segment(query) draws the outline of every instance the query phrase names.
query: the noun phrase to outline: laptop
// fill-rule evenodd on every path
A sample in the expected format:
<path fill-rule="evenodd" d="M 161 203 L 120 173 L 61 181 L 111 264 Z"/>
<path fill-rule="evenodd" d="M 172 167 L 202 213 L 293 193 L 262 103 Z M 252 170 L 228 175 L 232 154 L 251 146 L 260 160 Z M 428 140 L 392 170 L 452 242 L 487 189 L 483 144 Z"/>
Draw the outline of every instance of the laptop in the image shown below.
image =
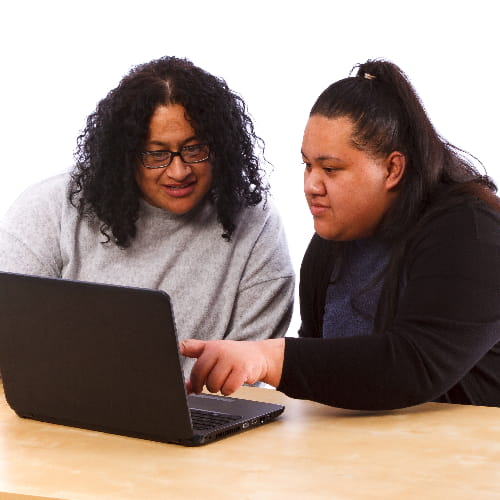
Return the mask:
<path fill-rule="evenodd" d="M 266 423 L 278 417 L 285 406 L 209 394 L 187 395 L 181 366 L 174 320 L 169 295 L 162 291 L 0 272 L 0 368 L 7 402 L 19 416 L 52 423 L 189 446 L 202 445 Z"/>

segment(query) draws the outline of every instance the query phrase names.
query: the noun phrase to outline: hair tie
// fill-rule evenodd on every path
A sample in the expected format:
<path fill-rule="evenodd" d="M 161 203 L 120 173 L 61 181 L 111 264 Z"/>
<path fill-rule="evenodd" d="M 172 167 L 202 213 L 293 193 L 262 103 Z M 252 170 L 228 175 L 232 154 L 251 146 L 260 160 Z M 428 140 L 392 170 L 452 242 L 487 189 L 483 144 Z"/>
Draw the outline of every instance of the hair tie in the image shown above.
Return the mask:
<path fill-rule="evenodd" d="M 376 76 L 372 75 L 373 74 L 367 73 L 365 72 L 363 76 L 364 76 L 365 79 L 371 80 L 376 79 Z"/>

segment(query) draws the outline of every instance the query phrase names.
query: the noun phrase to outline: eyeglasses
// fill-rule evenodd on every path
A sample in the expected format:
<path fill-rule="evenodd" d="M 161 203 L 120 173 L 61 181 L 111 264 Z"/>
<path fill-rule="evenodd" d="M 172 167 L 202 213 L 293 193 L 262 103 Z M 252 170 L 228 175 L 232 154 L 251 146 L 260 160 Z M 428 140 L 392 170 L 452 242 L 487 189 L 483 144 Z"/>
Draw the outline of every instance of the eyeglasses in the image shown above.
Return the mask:
<path fill-rule="evenodd" d="M 175 157 L 179 156 L 184 163 L 190 164 L 199 163 L 205 161 L 209 158 L 210 149 L 208 144 L 197 144 L 182 147 L 179 151 L 175 151 L 163 150 L 142 152 L 142 161 L 145 168 L 152 169 L 165 168 L 169 166 Z"/>

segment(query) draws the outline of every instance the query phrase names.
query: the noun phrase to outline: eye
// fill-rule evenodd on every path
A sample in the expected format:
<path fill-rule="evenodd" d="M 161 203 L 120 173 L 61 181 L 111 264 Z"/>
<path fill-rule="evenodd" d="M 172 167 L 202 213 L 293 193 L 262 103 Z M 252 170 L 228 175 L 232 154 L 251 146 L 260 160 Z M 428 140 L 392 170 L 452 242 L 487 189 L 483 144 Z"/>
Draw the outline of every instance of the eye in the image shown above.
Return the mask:
<path fill-rule="evenodd" d="M 162 162 L 169 159 L 170 157 L 171 152 L 170 151 L 162 150 L 156 150 L 154 151 L 148 151 L 144 153 L 145 157 L 154 162 Z"/>
<path fill-rule="evenodd" d="M 302 161 L 303 166 L 304 164 L 305 170 L 310 171 L 312 167 L 312 164 L 305 161 Z"/>
<path fill-rule="evenodd" d="M 143 162 L 145 166 L 151 168 L 155 168 L 163 166 L 170 161 L 171 153 L 170 151 L 162 150 L 157 150 L 153 151 L 147 151 L 143 153 Z"/>
<path fill-rule="evenodd" d="M 202 161 L 208 158 L 209 154 L 209 146 L 206 144 L 196 144 L 192 145 L 185 146 L 181 149 L 181 153 L 184 161 L 193 162 L 197 162 Z"/>
<path fill-rule="evenodd" d="M 165 158 L 170 153 L 167 151 L 150 151 L 146 153 L 153 159 L 158 159 Z"/>
<path fill-rule="evenodd" d="M 194 153 L 201 151 L 202 145 L 198 144 L 194 144 L 196 145 L 192 145 L 184 146 L 182 149 L 183 152 Z"/>

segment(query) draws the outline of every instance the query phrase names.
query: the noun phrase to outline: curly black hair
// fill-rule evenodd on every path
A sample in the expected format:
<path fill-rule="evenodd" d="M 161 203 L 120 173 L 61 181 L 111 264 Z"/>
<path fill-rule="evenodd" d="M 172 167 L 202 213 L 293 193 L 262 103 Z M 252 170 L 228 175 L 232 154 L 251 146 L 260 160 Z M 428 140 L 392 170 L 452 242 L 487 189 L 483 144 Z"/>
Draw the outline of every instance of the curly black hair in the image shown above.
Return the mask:
<path fill-rule="evenodd" d="M 77 139 L 76 162 L 71 177 L 70 200 L 81 213 L 99 219 L 101 232 L 108 242 L 111 238 L 119 247 L 128 247 L 136 234 L 136 222 L 139 216 L 141 192 L 135 180 L 135 172 L 140 163 L 140 156 L 148 137 L 150 118 L 159 105 L 179 104 L 184 107 L 197 136 L 208 142 L 213 156 L 213 181 L 209 196 L 216 209 L 218 220 L 223 229 L 222 237 L 229 240 L 236 226 L 237 215 L 243 207 L 256 205 L 265 199 L 269 189 L 256 148 L 263 152 L 264 142 L 255 134 L 253 122 L 241 97 L 230 89 L 222 78 L 211 75 L 186 59 L 166 56 L 134 67 L 108 95 L 98 103 L 95 111 L 87 118 L 86 127 Z"/>

